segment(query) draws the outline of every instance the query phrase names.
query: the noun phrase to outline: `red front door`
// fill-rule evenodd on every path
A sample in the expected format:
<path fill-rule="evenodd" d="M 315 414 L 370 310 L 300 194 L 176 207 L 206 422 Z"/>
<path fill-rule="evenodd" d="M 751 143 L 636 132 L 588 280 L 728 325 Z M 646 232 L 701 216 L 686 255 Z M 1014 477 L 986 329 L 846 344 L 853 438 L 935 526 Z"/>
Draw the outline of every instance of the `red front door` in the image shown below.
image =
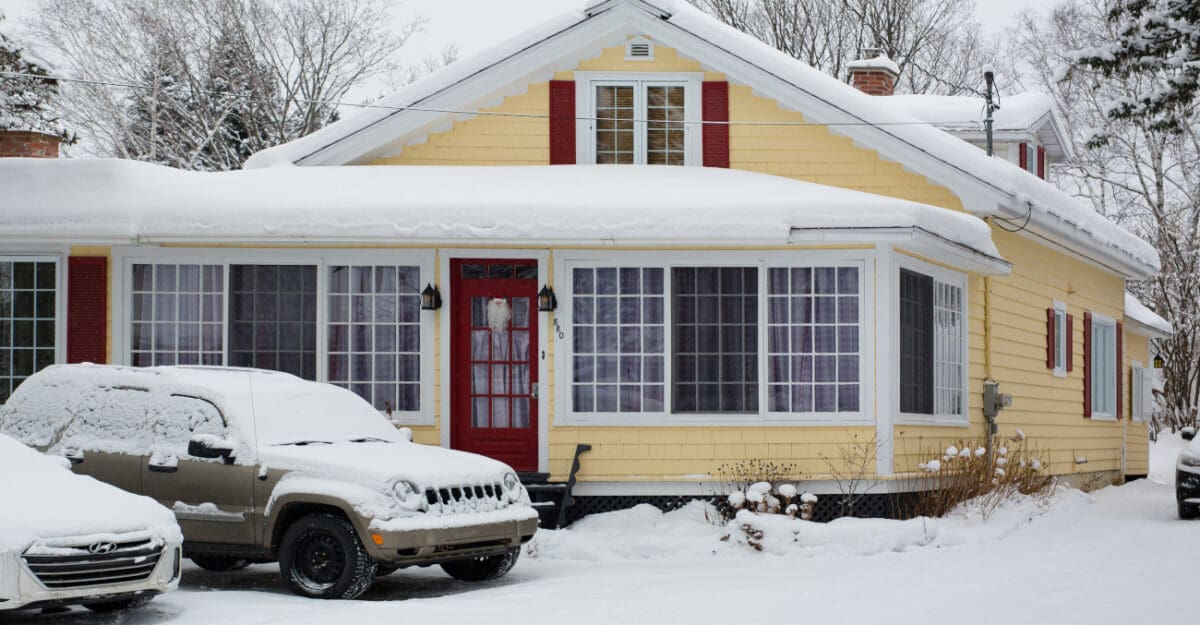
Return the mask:
<path fill-rule="evenodd" d="M 537 263 L 533 260 L 500 260 L 452 259 L 451 266 L 452 325 L 451 330 L 451 445 L 455 448 L 488 456 L 507 463 L 519 471 L 537 471 L 537 289 Z"/>

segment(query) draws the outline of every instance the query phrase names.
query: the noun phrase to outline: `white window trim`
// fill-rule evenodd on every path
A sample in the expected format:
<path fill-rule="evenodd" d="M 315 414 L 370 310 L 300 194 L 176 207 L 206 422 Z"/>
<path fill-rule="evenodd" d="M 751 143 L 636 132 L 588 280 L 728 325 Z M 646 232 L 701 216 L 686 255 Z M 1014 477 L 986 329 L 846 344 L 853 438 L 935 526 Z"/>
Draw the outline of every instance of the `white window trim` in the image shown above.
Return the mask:
<path fill-rule="evenodd" d="M 1038 145 L 1032 141 L 1026 142 L 1026 171 L 1036 176 L 1038 175 L 1038 165 L 1037 161 L 1038 149 Z"/>
<path fill-rule="evenodd" d="M 66 292 L 69 250 L 54 251 L 36 248 L 7 247 L 0 251 L 0 262 L 54 262 L 56 266 L 55 276 L 56 280 L 55 289 L 55 349 L 54 364 L 62 364 L 66 362 L 66 342 L 67 326 L 66 322 L 67 296 Z"/>
<path fill-rule="evenodd" d="M 1131 360 L 1130 365 L 1130 421 L 1137 423 L 1145 422 L 1147 420 L 1145 410 L 1145 401 L 1146 383 L 1145 370 L 1142 363 L 1136 360 Z"/>
<path fill-rule="evenodd" d="M 639 95 L 645 86 L 677 85 L 682 84 L 685 88 L 685 159 L 684 166 L 700 166 L 703 161 L 703 144 L 701 135 L 703 74 L 695 72 L 591 72 L 577 71 L 575 75 L 576 88 L 577 146 L 576 162 L 580 164 L 595 164 L 595 108 L 594 87 L 602 85 L 637 85 Z M 636 95 L 635 163 L 644 164 L 646 156 L 643 124 L 646 119 L 645 98 Z"/>
<path fill-rule="evenodd" d="M 1067 335 L 1067 308 L 1065 302 L 1054 300 L 1052 306 L 1056 314 L 1052 340 L 1054 340 L 1055 365 L 1052 371 L 1053 375 L 1060 378 L 1067 376 L 1067 361 L 1069 357 L 1071 337 Z"/>
<path fill-rule="evenodd" d="M 874 250 L 801 250 L 780 252 L 694 251 L 633 252 L 625 251 L 581 251 L 557 251 L 554 258 L 554 275 L 558 277 L 559 316 L 563 317 L 555 334 L 555 426 L 634 426 L 657 427 L 682 426 L 791 426 L 802 425 L 825 426 L 868 425 L 874 423 L 875 356 L 874 315 Z M 767 354 L 767 267 L 818 266 L 838 264 L 859 264 L 862 287 L 860 309 L 860 411 L 853 413 L 774 413 L 768 411 Z M 664 331 L 665 382 L 664 411 L 653 413 L 574 413 L 571 402 L 573 345 L 571 269 L 577 266 L 664 267 Z M 758 361 L 759 365 L 758 393 L 760 409 L 755 413 L 734 414 L 706 413 L 673 414 L 671 410 L 672 390 L 671 269 L 675 267 L 716 267 L 753 266 L 759 269 Z"/>
<path fill-rule="evenodd" d="M 112 294 L 112 319 L 113 363 L 123 365 L 131 364 L 129 340 L 131 319 L 130 303 L 133 265 L 145 263 L 200 264 L 218 264 L 223 266 L 225 275 L 224 288 L 223 350 L 224 360 L 228 363 L 229 349 L 228 332 L 229 265 L 237 264 L 316 265 L 317 269 L 316 381 L 328 382 L 328 315 L 329 300 L 328 267 L 335 265 L 414 265 L 419 267 L 420 285 L 436 282 L 434 271 L 435 250 L 382 249 L 366 250 L 275 250 L 228 248 L 160 248 L 131 247 L 113 249 Z M 434 373 L 435 315 L 422 310 L 420 325 L 420 407 L 419 411 L 393 412 L 390 418 L 394 423 L 405 425 L 435 425 Z"/>
<path fill-rule="evenodd" d="M 969 389 L 970 363 L 970 311 L 968 278 L 966 274 L 900 254 L 895 254 L 892 273 L 890 300 L 887 304 L 890 316 L 892 362 L 888 364 L 898 370 L 900 349 L 900 312 L 899 308 L 900 280 L 900 270 L 905 269 L 930 276 L 936 281 L 960 288 L 962 293 L 963 337 L 961 358 L 964 365 L 961 380 L 963 396 L 961 413 L 955 414 L 938 414 L 930 415 L 900 412 L 900 376 L 896 374 L 889 390 L 896 415 L 894 425 L 928 425 L 965 427 L 969 426 L 970 394 Z"/>
<path fill-rule="evenodd" d="M 1092 408 L 1090 418 L 1099 421 L 1117 421 L 1115 410 L 1117 405 L 1116 386 L 1117 377 L 1121 375 L 1121 365 L 1116 362 L 1116 347 L 1118 339 L 1115 319 L 1092 312 L 1090 344 L 1091 348 L 1089 370 L 1091 377 L 1090 388 L 1092 393 L 1091 404 Z M 1097 374 L 1096 359 L 1098 343 L 1096 339 L 1096 331 L 1098 327 L 1105 327 L 1111 329 L 1113 339 L 1112 346 L 1113 358 L 1109 364 L 1112 368 L 1113 376 L 1111 380 L 1100 380 Z M 1114 413 L 1096 411 L 1096 390 L 1106 388 L 1111 390 L 1112 394 Z"/>

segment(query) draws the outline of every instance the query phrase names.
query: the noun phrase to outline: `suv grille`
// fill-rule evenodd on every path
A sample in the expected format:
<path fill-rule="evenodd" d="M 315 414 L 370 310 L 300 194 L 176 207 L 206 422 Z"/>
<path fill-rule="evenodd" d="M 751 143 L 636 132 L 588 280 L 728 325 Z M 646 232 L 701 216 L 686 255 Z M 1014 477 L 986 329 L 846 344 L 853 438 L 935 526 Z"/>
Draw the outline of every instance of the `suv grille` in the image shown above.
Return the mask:
<path fill-rule="evenodd" d="M 67 589 L 141 581 L 149 577 L 157 565 L 163 551 L 163 545 L 159 540 L 143 538 L 124 542 L 90 541 L 86 543 L 67 541 L 55 541 L 55 545 L 43 547 L 33 546 L 23 554 L 22 558 L 32 574 L 48 589 Z M 100 549 L 88 549 L 98 544 L 104 544 Z M 95 551 L 108 551 L 101 554 Z"/>
<path fill-rule="evenodd" d="M 425 496 L 430 512 L 479 512 L 499 509 L 505 507 L 508 502 L 507 497 L 500 483 L 486 483 L 488 484 L 452 486 L 426 489 Z"/>

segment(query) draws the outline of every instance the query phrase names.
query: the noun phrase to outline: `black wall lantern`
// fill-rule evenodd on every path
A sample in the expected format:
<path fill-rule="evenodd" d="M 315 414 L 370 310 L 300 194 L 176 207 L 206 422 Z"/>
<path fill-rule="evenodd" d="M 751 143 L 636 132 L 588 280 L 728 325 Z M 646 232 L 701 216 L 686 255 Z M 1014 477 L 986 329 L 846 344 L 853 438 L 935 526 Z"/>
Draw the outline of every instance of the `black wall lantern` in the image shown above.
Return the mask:
<path fill-rule="evenodd" d="M 548 285 L 544 285 L 537 295 L 538 301 L 538 307 L 539 311 L 552 311 L 556 309 L 557 305 L 557 299 L 552 289 Z"/>
<path fill-rule="evenodd" d="M 1161 369 L 1165 366 L 1165 361 L 1161 355 L 1156 354 L 1153 360 L 1153 365 L 1155 369 Z"/>
<path fill-rule="evenodd" d="M 427 283 L 427 285 L 421 293 L 421 308 L 424 310 L 438 310 L 442 304 L 442 300 L 439 290 L 430 283 Z"/>

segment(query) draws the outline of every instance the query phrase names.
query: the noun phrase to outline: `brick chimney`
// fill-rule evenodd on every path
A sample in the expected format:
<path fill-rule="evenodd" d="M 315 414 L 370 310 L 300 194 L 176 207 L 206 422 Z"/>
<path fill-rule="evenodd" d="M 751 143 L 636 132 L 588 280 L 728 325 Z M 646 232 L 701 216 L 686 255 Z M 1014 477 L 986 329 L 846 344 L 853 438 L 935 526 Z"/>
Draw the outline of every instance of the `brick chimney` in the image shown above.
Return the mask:
<path fill-rule="evenodd" d="M 890 96 L 894 94 L 895 83 L 899 76 L 899 66 L 881 51 L 868 49 L 865 56 L 871 57 L 848 63 L 849 80 L 850 84 L 861 91 L 870 95 L 883 96 Z"/>
<path fill-rule="evenodd" d="M 0 131 L 0 158 L 11 157 L 42 158 L 58 158 L 61 137 L 39 132 L 21 130 L 23 131 Z"/>

